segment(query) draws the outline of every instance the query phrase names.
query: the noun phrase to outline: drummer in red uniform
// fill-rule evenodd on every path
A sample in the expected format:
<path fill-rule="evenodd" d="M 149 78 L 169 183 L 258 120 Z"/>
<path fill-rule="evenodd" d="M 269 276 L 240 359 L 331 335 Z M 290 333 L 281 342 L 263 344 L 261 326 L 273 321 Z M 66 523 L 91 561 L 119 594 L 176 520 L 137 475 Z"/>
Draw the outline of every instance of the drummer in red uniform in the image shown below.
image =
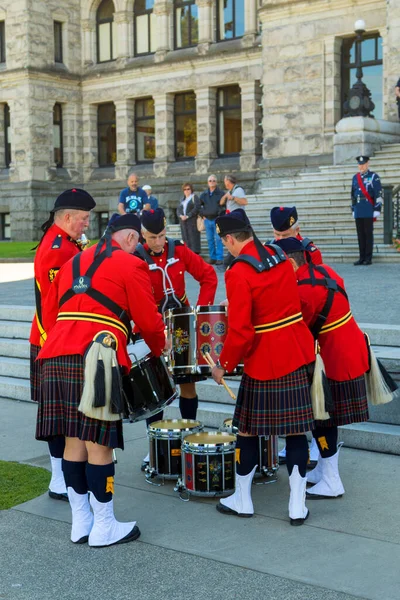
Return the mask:
<path fill-rule="evenodd" d="M 306 471 L 308 456 L 308 445 L 305 433 L 313 428 L 313 415 L 310 393 L 309 368 L 315 360 L 314 340 L 302 317 L 296 279 L 290 264 L 283 252 L 275 246 L 264 247 L 254 235 L 249 220 L 242 208 L 216 219 L 217 230 L 226 248 L 236 258 L 225 274 L 228 303 L 228 334 L 218 363 L 212 370 L 213 377 L 218 384 L 226 372 L 232 372 L 244 355 L 244 374 L 241 381 L 232 425 L 238 427 L 236 462 L 236 489 L 234 494 L 221 500 L 217 507 L 220 512 L 250 518 L 254 513 L 251 495 L 251 484 L 259 458 L 257 435 L 287 435 L 287 464 L 290 485 L 289 516 L 292 525 L 302 525 L 309 514 L 305 505 Z"/>
<path fill-rule="evenodd" d="M 161 207 L 154 210 L 143 211 L 141 216 L 142 232 L 145 243 L 137 247 L 136 254 L 146 261 L 149 265 L 154 297 L 160 312 L 163 313 L 169 309 L 190 305 L 185 288 L 185 273 L 188 272 L 200 285 L 199 295 L 197 301 L 198 306 L 213 305 L 218 282 L 214 268 L 187 247 L 182 241 L 166 237 L 166 217 Z M 182 418 L 187 419 L 196 419 L 198 403 L 195 382 L 206 379 L 203 375 L 180 375 L 174 377 L 175 382 L 180 385 L 180 392 L 179 405 Z M 162 419 L 162 412 L 147 420 L 147 425 L 154 421 Z M 142 470 L 146 469 L 149 459 L 147 455 L 142 464 Z"/>
<path fill-rule="evenodd" d="M 89 213 L 95 206 L 95 201 L 86 191 L 79 189 L 72 189 L 64 192 L 58 197 L 48 219 L 42 226 L 43 235 L 36 253 L 34 263 L 35 295 L 36 309 L 30 333 L 30 365 L 31 399 L 37 403 L 40 399 L 40 381 L 41 377 L 40 362 L 36 360 L 41 347 L 45 342 L 47 335 L 43 325 L 43 303 L 60 268 L 71 258 L 82 250 L 79 240 L 89 225 Z M 49 486 L 49 496 L 54 499 L 69 501 L 62 471 L 62 460 L 65 444 L 64 436 L 56 436 L 48 441 L 51 463 L 51 480 Z"/>
<path fill-rule="evenodd" d="M 121 523 L 114 518 L 113 501 L 115 468 L 112 459 L 112 448 L 123 448 L 122 419 L 123 412 L 120 371 L 129 372 L 132 364 L 127 351 L 127 341 L 130 335 L 130 320 L 134 321 L 154 356 L 160 356 L 165 345 L 164 324 L 153 298 L 148 266 L 132 254 L 139 240 L 140 220 L 136 215 L 121 215 L 107 230 L 99 244 L 78 255 L 63 266 L 52 285 L 44 306 L 44 329 L 48 332 L 47 339 L 38 357 L 42 362 L 42 397 L 39 405 L 36 435 L 37 439 L 45 440 L 55 435 L 63 435 L 66 439 L 63 468 L 72 514 L 71 540 L 76 543 L 89 542 L 89 546 L 104 546 L 131 541 L 139 537 L 140 532 L 135 522 Z"/>
<path fill-rule="evenodd" d="M 307 261 L 303 246 L 297 239 L 287 238 L 276 243 L 287 253 L 296 273 L 303 317 L 320 346 L 320 353 L 323 360 L 334 403 L 334 410 L 329 420 L 317 421 L 313 434 L 317 442 L 321 456 L 315 469 L 308 474 L 306 482 L 315 484 L 307 493 L 308 498 L 333 498 L 342 497 L 344 490 L 338 468 L 339 448 L 337 444 L 338 436 L 338 426 L 365 421 L 369 419 L 366 387 L 364 374 L 369 370 L 368 351 L 364 335 L 352 315 L 343 280 L 332 268 L 325 264 L 317 266 Z"/>
<path fill-rule="evenodd" d="M 294 237 L 301 241 L 309 259 L 313 264 L 322 264 L 323 261 L 321 252 L 313 242 L 308 238 L 303 238 L 300 234 L 300 227 L 298 223 L 298 214 L 295 206 L 291 207 L 285 207 L 281 206 L 272 208 L 270 213 L 271 223 L 273 228 L 274 238 L 276 240 L 284 239 L 290 237 Z"/>

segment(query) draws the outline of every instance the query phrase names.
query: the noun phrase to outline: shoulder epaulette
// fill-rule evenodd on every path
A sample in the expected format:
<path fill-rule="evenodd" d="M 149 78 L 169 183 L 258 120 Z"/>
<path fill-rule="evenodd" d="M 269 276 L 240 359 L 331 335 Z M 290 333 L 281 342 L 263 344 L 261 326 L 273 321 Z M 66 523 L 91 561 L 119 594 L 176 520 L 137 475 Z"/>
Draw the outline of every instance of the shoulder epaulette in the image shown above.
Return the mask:
<path fill-rule="evenodd" d="M 63 239 L 61 234 L 58 234 L 54 240 L 52 244 L 51 249 L 58 249 L 61 247 L 62 241 Z"/>

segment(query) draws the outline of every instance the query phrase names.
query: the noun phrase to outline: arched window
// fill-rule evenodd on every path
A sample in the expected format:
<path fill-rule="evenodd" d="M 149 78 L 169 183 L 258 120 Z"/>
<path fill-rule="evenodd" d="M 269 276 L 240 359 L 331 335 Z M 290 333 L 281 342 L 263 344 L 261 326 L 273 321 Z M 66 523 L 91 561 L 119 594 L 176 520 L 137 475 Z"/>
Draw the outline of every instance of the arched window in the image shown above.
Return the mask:
<path fill-rule="evenodd" d="M 114 14 L 115 10 L 113 0 L 102 0 L 102 1 L 97 10 L 97 61 L 100 63 L 115 60 L 117 55 L 117 45 L 116 30 L 114 20 Z"/>
<path fill-rule="evenodd" d="M 371 98 L 375 105 L 375 108 L 372 114 L 378 119 L 382 119 L 383 115 L 383 63 L 382 38 L 378 35 L 370 37 L 363 37 L 362 41 L 358 43 L 355 38 L 348 38 L 343 40 L 342 53 L 342 72 L 341 79 L 342 101 L 342 115 L 343 113 L 343 105 L 347 98 L 348 92 L 356 81 L 356 44 L 361 44 L 360 48 L 361 56 L 361 65 L 363 73 L 362 80 L 371 92 Z"/>
<path fill-rule="evenodd" d="M 5 165 L 8 169 L 12 160 L 11 134 L 10 127 L 10 109 L 7 103 L 4 106 L 4 132 L 5 154 Z"/>
<path fill-rule="evenodd" d="M 153 53 L 156 51 L 157 45 L 156 17 L 153 12 L 154 4 L 154 0 L 135 0 L 134 17 L 135 56 Z"/>
<path fill-rule="evenodd" d="M 245 30 L 244 0 L 217 0 L 218 3 L 217 18 L 218 42 L 219 41 L 243 37 Z"/>
<path fill-rule="evenodd" d="M 62 111 L 62 107 L 60 103 L 55 103 L 53 110 L 53 138 L 54 160 L 57 168 L 63 168 L 63 134 Z"/>
<path fill-rule="evenodd" d="M 175 49 L 189 47 L 197 45 L 198 41 L 198 8 L 194 0 L 175 0 L 174 5 L 174 45 Z"/>

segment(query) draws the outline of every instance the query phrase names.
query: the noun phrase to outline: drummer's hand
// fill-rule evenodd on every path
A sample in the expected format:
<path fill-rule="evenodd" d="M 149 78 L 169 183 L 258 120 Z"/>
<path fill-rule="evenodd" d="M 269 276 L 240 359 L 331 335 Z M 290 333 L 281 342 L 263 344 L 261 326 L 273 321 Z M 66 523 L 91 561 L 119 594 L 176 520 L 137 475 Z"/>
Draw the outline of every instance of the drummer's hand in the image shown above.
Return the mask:
<path fill-rule="evenodd" d="M 165 343 L 164 349 L 163 352 L 166 353 L 170 352 L 171 348 L 172 348 L 172 344 L 170 339 L 166 338 Z"/>
<path fill-rule="evenodd" d="M 226 299 L 220 302 L 220 306 L 224 306 L 228 307 L 229 303 L 228 299 Z"/>
<path fill-rule="evenodd" d="M 212 376 L 214 380 L 217 384 L 221 385 L 221 381 L 223 377 L 225 372 L 224 369 L 214 366 L 212 369 Z"/>

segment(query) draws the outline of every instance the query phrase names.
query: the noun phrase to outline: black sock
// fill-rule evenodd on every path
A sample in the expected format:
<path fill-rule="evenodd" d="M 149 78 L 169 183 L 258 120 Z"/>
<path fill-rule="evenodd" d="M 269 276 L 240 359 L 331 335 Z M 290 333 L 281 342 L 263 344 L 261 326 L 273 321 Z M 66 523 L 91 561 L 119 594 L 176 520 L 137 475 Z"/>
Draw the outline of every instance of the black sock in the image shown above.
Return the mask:
<path fill-rule="evenodd" d="M 238 435 L 236 443 L 236 471 L 238 475 L 245 476 L 250 473 L 256 464 L 258 464 L 259 456 L 258 436 L 246 436 Z"/>
<path fill-rule="evenodd" d="M 88 486 L 86 476 L 86 462 L 78 462 L 68 461 L 62 458 L 62 468 L 64 476 L 66 487 L 70 487 L 74 489 L 76 493 L 80 494 L 84 494 L 88 492 Z"/>
<path fill-rule="evenodd" d="M 164 419 L 163 418 L 163 411 L 162 411 L 158 413 L 154 415 L 153 415 L 147 419 L 146 418 L 146 423 L 147 427 L 152 423 L 156 421 Z"/>
<path fill-rule="evenodd" d="M 338 429 L 336 425 L 331 427 L 318 427 L 312 432 L 317 444 L 322 458 L 328 458 L 332 456 L 337 453 Z"/>
<path fill-rule="evenodd" d="M 65 447 L 65 437 L 63 436 L 55 436 L 50 440 L 48 442 L 48 448 L 49 446 L 50 455 L 55 458 L 63 458 L 63 455 Z"/>
<path fill-rule="evenodd" d="M 305 477 L 309 454 L 307 437 L 304 433 L 300 435 L 292 435 L 286 437 L 286 462 L 289 475 L 290 476 L 295 465 L 297 465 L 301 477 Z"/>
<path fill-rule="evenodd" d="M 112 500 L 114 489 L 114 479 L 115 469 L 114 462 L 106 465 L 94 465 L 87 462 L 86 473 L 89 491 L 94 494 L 94 495 L 99 502 L 106 503 Z"/>
<path fill-rule="evenodd" d="M 196 419 L 198 404 L 198 397 L 197 395 L 193 398 L 185 398 L 180 395 L 179 402 L 179 406 L 181 414 L 182 419 L 191 419 L 195 420 Z"/>

